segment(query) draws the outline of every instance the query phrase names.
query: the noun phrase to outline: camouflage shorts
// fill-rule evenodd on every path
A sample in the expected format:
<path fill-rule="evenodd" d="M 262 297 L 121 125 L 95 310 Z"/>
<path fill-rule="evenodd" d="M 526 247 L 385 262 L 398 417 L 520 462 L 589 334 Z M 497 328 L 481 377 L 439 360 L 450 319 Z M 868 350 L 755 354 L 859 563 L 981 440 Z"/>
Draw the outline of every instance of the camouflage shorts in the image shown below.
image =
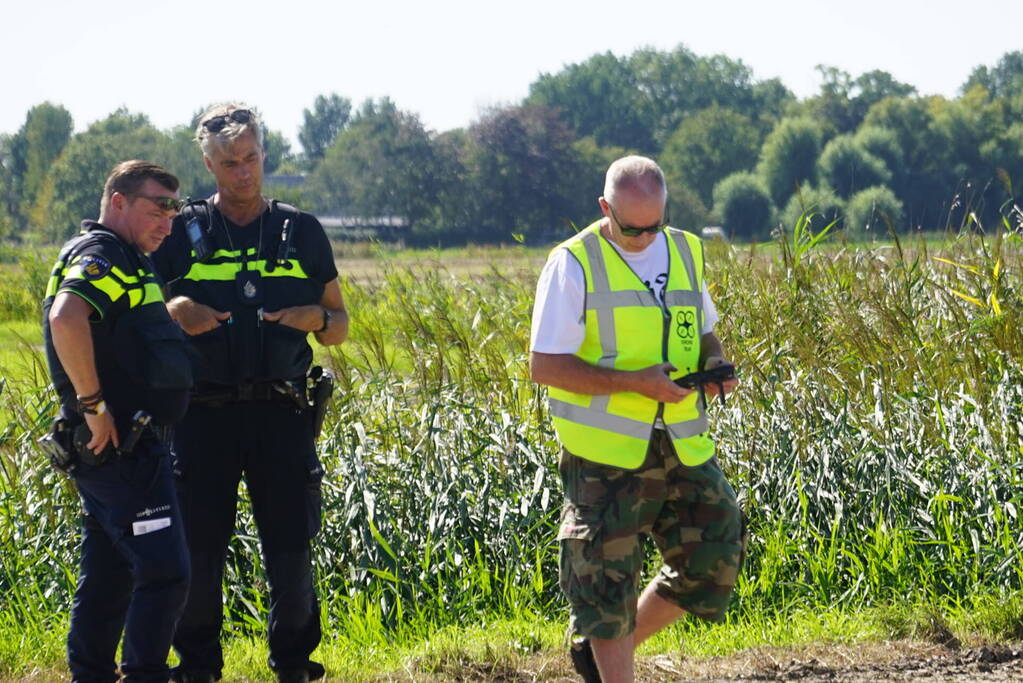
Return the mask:
<path fill-rule="evenodd" d="M 734 493 L 714 459 L 696 468 L 681 465 L 670 441 L 659 429 L 652 438 L 645 462 L 637 470 L 627 470 L 587 461 L 563 450 L 560 469 L 566 497 L 558 539 L 560 543 L 560 583 L 571 608 L 570 632 L 583 636 L 610 639 L 623 637 L 634 631 L 640 579 L 644 562 L 643 536 L 651 537 L 660 550 L 664 564 L 653 581 L 659 596 L 698 617 L 711 621 L 723 620 L 744 556 L 746 540 L 745 523 Z"/>

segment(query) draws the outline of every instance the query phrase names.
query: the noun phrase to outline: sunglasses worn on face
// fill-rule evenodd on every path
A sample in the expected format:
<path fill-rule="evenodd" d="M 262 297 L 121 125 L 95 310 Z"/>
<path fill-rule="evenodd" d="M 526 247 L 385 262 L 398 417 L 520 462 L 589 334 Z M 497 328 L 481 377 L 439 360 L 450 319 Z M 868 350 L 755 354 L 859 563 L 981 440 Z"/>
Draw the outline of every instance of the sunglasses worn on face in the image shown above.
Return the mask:
<path fill-rule="evenodd" d="M 640 227 L 628 226 L 622 223 L 618 218 L 612 206 L 608 202 L 608 207 L 622 234 L 626 236 L 637 236 L 646 233 L 656 234 L 664 230 L 668 225 L 668 221 L 666 209 L 661 222 L 655 225 L 647 227 Z"/>
<path fill-rule="evenodd" d="M 202 126 L 211 133 L 218 133 L 227 125 L 229 120 L 241 124 L 245 124 L 252 120 L 253 116 L 251 111 L 246 109 L 238 109 L 227 114 L 215 116 L 203 122 Z"/>
<path fill-rule="evenodd" d="M 161 210 L 165 212 L 171 212 L 169 211 L 179 212 L 185 202 L 184 201 L 173 197 L 159 196 L 153 196 L 137 194 L 125 195 L 134 198 L 142 198 L 148 200 L 157 206 Z"/>

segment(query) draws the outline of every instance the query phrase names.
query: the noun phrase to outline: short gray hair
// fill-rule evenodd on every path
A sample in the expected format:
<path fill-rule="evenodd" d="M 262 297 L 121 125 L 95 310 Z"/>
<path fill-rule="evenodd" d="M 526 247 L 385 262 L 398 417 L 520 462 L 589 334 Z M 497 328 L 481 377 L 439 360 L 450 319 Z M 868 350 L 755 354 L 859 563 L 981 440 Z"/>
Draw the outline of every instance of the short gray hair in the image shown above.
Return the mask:
<path fill-rule="evenodd" d="M 615 160 L 607 170 L 603 195 L 606 202 L 613 203 L 614 197 L 617 191 L 629 187 L 634 187 L 649 190 L 660 188 L 666 195 L 667 187 L 662 170 L 655 161 L 647 157 L 632 155 Z"/>
<path fill-rule="evenodd" d="M 205 110 L 198 120 L 195 137 L 205 155 L 209 157 L 209 150 L 212 140 L 221 145 L 234 140 L 248 132 L 254 133 L 258 143 L 262 148 L 264 139 L 263 125 L 258 112 L 253 108 L 238 102 L 226 102 L 212 105 Z M 246 110 L 250 115 L 249 121 L 240 123 L 232 119 L 228 118 L 223 128 L 216 132 L 211 132 L 206 128 L 205 123 L 210 120 L 219 116 L 229 116 L 232 112 Z"/>

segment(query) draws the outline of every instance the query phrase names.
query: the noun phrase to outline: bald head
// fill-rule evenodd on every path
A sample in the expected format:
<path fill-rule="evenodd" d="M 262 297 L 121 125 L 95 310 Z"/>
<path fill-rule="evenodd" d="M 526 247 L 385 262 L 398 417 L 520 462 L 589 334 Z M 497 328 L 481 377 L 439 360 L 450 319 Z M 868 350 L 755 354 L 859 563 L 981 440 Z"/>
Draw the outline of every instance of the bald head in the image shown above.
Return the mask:
<path fill-rule="evenodd" d="M 634 193 L 644 195 L 654 195 L 666 198 L 667 191 L 663 173 L 657 163 L 647 157 L 632 155 L 615 160 L 607 170 L 603 196 L 608 203 L 615 204 L 615 196 L 625 193 Z"/>

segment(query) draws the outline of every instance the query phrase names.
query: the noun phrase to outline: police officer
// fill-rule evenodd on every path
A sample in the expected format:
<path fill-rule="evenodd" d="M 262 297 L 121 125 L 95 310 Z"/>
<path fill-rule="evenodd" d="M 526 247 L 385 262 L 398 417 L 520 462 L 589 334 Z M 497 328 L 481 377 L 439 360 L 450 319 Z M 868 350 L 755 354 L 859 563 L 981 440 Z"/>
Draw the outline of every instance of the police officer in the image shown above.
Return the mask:
<path fill-rule="evenodd" d="M 188 414 L 175 432 L 173 448 L 194 579 L 173 645 L 182 660 L 175 674 L 178 681 L 218 681 L 223 665 L 220 635 L 223 616 L 222 581 L 227 546 L 235 525 L 238 484 L 245 478 L 262 547 L 270 587 L 269 664 L 281 681 L 311 681 L 323 676 L 323 667 L 308 658 L 320 641 L 319 609 L 313 586 L 310 543 L 319 526 L 321 477 L 311 413 L 303 404 L 312 354 L 307 338 L 310 332 L 325 346 L 343 342 L 348 323 L 329 241 L 316 217 L 262 196 L 263 128 L 256 112 L 241 104 L 214 105 L 201 116 L 195 133 L 207 167 L 216 180 L 217 192 L 207 200 L 185 207 L 165 244 L 154 257 L 156 267 L 169 284 L 169 309 L 201 356 L 196 389 Z"/>
<path fill-rule="evenodd" d="M 114 167 L 103 190 L 99 221 L 84 220 L 81 233 L 62 248 L 46 292 L 43 321 L 47 360 L 62 407 L 53 433 L 59 443 L 59 466 L 72 473 L 84 507 L 80 573 L 74 598 L 67 649 L 73 681 L 102 682 L 118 680 L 115 653 L 123 631 L 121 672 L 125 681 L 168 681 L 169 671 L 166 661 L 175 625 L 185 602 L 189 577 L 189 562 L 167 449 L 151 426 L 172 424 L 184 415 L 192 379 L 184 336 L 169 316 L 147 253 L 154 251 L 169 233 L 179 202 L 176 197 L 178 180 L 164 169 L 143 161 L 126 161 Z"/>
<path fill-rule="evenodd" d="M 608 169 L 603 196 L 598 199 L 603 217 L 553 250 L 538 282 L 531 341 L 532 380 L 549 386 L 550 412 L 563 449 L 560 469 L 566 500 L 559 532 L 561 585 L 571 608 L 570 630 L 577 638 L 571 651 L 574 666 L 587 682 L 621 683 L 634 681 L 634 652 L 639 643 L 687 613 L 708 621 L 722 620 L 740 567 L 745 542 L 743 521 L 734 493 L 717 464 L 700 393 L 679 387 L 672 378 L 725 364 L 723 349 L 712 328 L 717 317 L 704 282 L 702 244 L 693 234 L 665 226 L 666 188 L 662 171 L 653 160 L 632 155 L 615 161 Z M 657 576 L 637 595 L 644 560 L 642 536 L 650 536 L 660 549 L 664 564 Z M 728 380 L 719 389 L 732 391 L 736 380 Z"/>

